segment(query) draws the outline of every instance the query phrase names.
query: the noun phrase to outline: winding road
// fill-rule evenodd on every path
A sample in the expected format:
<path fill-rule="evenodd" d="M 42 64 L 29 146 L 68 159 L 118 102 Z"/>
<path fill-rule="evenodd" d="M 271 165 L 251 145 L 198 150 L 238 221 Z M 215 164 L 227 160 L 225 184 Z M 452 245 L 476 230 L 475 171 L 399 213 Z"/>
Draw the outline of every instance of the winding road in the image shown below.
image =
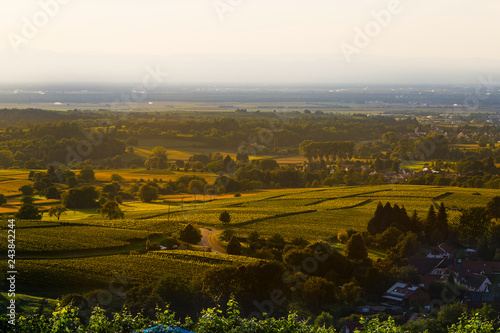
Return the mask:
<path fill-rule="evenodd" d="M 217 242 L 216 238 L 215 240 L 215 235 L 219 233 L 221 231 L 216 230 L 212 230 L 201 228 L 200 229 L 202 234 L 202 238 L 198 245 L 211 248 L 212 252 L 221 253 L 226 253 L 226 250 L 224 246 Z"/>

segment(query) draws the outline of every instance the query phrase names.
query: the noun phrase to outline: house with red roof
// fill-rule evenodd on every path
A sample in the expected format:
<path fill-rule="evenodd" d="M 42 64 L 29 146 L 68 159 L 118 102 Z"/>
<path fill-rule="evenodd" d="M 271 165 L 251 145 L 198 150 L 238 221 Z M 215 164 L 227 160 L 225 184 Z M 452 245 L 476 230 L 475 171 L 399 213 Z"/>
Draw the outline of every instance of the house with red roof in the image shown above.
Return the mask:
<path fill-rule="evenodd" d="M 430 293 L 423 287 L 419 285 L 398 282 L 388 289 L 386 293 L 382 297 L 384 301 L 383 305 L 389 306 L 393 308 L 405 309 L 409 309 L 417 307 L 424 307 L 429 305 L 431 300 Z"/>
<path fill-rule="evenodd" d="M 425 256 L 428 258 L 437 258 L 441 259 L 446 258 L 451 259 L 455 258 L 455 252 L 453 248 L 445 243 L 441 243 L 431 249 L 429 253 Z"/>
<path fill-rule="evenodd" d="M 475 274 L 494 275 L 500 274 L 500 262 L 473 261 L 465 260 L 460 263 L 460 275 L 463 282 L 465 282 L 465 279 Z"/>

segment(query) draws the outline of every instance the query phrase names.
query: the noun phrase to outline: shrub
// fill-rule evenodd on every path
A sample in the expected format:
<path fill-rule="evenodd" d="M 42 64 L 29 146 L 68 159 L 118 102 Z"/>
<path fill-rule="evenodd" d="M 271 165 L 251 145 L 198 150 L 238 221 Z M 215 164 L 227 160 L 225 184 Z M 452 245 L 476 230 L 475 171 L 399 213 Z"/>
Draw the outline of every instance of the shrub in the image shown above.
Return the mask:
<path fill-rule="evenodd" d="M 219 215 L 219 219 L 223 224 L 227 225 L 226 224 L 230 223 L 231 219 L 231 218 L 230 214 L 226 211 L 224 211 Z"/>
<path fill-rule="evenodd" d="M 191 224 L 187 224 L 184 228 L 184 229 L 180 231 L 180 236 L 179 238 L 183 241 L 188 243 L 195 244 L 199 243 L 201 240 L 202 236 L 201 232 L 199 228 Z"/>
<path fill-rule="evenodd" d="M 239 255 L 241 254 L 241 250 L 242 248 L 240 243 L 236 237 L 234 235 L 230 240 L 227 247 L 227 252 L 228 254 Z"/>

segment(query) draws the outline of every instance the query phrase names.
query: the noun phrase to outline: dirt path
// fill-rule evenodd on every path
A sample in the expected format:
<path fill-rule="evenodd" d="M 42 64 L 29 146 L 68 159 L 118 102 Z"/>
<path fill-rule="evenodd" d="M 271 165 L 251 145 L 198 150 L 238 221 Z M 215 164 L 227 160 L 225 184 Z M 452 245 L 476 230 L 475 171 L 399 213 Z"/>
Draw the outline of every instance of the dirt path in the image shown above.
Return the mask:
<path fill-rule="evenodd" d="M 214 230 L 210 230 L 202 228 L 200 228 L 202 234 L 202 238 L 198 245 L 208 247 L 212 249 L 212 252 L 221 253 L 226 253 L 226 248 L 216 241 L 215 236 L 215 235 L 219 233 L 221 231 Z"/>

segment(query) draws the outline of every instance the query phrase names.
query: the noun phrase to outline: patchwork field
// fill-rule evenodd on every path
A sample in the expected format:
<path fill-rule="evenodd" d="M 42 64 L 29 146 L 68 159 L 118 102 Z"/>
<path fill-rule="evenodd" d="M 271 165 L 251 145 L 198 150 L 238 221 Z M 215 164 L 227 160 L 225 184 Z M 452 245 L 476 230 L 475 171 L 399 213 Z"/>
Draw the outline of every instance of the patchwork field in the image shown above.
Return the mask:
<path fill-rule="evenodd" d="M 134 201 L 121 205 L 125 215 L 125 220 L 106 220 L 95 210 L 69 211 L 58 220 L 45 216 L 42 221 L 16 221 L 17 259 L 16 264 L 20 274 L 19 284 L 23 291 L 40 295 L 40 286 L 44 286 L 47 298 L 75 290 L 87 291 L 102 287 L 112 279 L 114 272 L 123 272 L 134 279 L 153 280 L 161 276 L 169 276 L 181 279 L 199 274 L 203 269 L 219 263 L 231 264 L 250 261 L 247 257 L 228 257 L 222 254 L 197 252 L 182 250 L 135 255 L 127 254 L 133 250 L 144 254 L 146 237 L 164 243 L 175 238 L 186 223 L 193 223 L 208 229 L 222 230 L 224 226 L 219 220 L 220 213 L 226 209 L 232 218 L 228 227 L 241 237 L 255 230 L 266 237 L 278 232 L 288 239 L 301 235 L 310 241 L 335 237 L 340 229 L 349 228 L 364 231 L 379 202 L 397 204 L 410 212 L 416 209 L 420 217 L 424 217 L 430 205 L 439 205 L 442 201 L 449 209 L 450 216 L 457 219 L 460 213 L 455 209 L 484 205 L 499 192 L 495 190 L 429 186 L 395 185 L 272 190 L 244 194 L 240 198 L 229 195 L 215 197 L 212 201 L 193 203 L 176 201 L 171 203 L 160 201 L 147 204 Z M 384 252 L 370 249 L 370 257 L 377 258 L 384 256 Z M 0 246 L 6 249 L 6 238 L 0 240 Z M 343 251 L 343 245 L 335 244 L 339 251 Z M 2 265 L 6 266 L 6 260 L 2 260 Z"/>
<path fill-rule="evenodd" d="M 219 200 L 206 204 L 204 209 L 201 205 L 196 211 L 184 212 L 183 218 L 207 227 L 222 228 L 222 224 L 218 220 L 218 216 L 222 210 L 227 210 L 231 214 L 232 218 L 230 225 L 236 232 L 247 233 L 253 231 L 257 231 L 264 235 L 270 235 L 277 232 L 282 233 L 286 237 L 293 237 L 299 234 L 310 239 L 324 238 L 336 235 L 341 228 L 351 228 L 362 231 L 366 229 L 366 225 L 372 216 L 379 201 L 384 204 L 388 202 L 404 207 L 410 213 L 415 209 L 423 219 L 431 204 L 436 206 L 443 202 L 448 208 L 467 208 L 475 206 L 484 205 L 499 193 L 495 190 L 446 187 L 417 186 L 407 185 L 385 185 L 378 186 L 343 187 L 312 189 L 298 189 L 294 191 L 278 191 L 259 194 L 252 196 Z M 174 213 L 173 220 L 183 221 L 179 217 L 181 213 Z M 453 215 L 454 211 L 448 212 Z"/>

